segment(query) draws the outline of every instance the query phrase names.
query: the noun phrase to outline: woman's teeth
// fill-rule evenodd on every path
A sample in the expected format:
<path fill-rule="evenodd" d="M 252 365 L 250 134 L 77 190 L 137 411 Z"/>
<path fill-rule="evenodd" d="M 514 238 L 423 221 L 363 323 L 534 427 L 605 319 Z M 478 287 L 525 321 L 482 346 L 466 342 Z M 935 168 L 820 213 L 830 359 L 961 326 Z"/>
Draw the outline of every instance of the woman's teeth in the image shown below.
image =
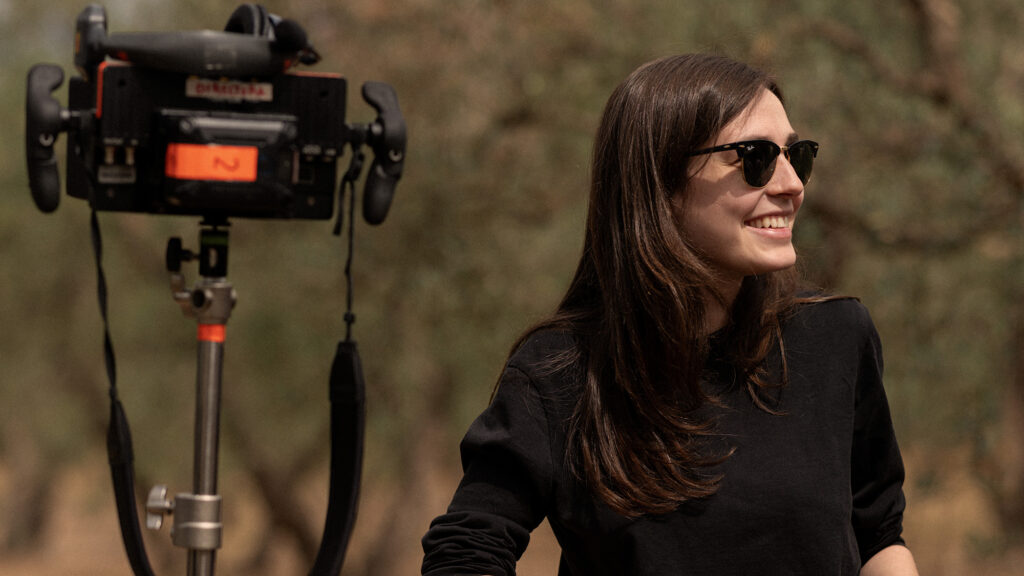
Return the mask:
<path fill-rule="evenodd" d="M 789 228 L 789 217 L 785 216 L 769 216 L 748 221 L 746 225 L 756 228 Z"/>

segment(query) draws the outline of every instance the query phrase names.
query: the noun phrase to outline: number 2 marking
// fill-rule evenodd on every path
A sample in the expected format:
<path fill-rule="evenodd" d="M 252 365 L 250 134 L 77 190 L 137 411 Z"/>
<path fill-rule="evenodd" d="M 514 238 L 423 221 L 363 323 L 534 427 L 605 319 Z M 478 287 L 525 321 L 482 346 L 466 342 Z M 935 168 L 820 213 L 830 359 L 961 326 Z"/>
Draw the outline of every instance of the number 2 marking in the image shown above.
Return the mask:
<path fill-rule="evenodd" d="M 230 163 L 226 161 L 220 156 L 214 156 L 213 165 L 214 170 L 225 170 L 229 172 L 236 172 L 240 166 L 240 161 L 238 157 L 234 156 L 230 158 Z"/>

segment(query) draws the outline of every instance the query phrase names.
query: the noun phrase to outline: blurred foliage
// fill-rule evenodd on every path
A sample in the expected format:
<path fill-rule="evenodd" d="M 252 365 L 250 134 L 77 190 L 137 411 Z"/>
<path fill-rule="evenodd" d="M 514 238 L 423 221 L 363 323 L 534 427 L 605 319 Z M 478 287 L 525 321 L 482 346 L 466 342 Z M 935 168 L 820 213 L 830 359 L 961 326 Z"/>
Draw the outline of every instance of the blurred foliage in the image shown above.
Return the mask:
<path fill-rule="evenodd" d="M 508 348 L 519 332 L 554 308 L 572 275 L 581 245 L 591 140 L 606 97 L 641 62 L 669 53 L 714 50 L 767 66 L 781 78 L 793 126 L 823 144 L 797 237 L 808 276 L 835 291 L 859 296 L 871 309 L 886 348 L 888 392 L 902 443 L 924 451 L 967 442 L 982 462 L 1007 441 L 1002 415 L 1019 369 L 1024 246 L 1020 184 L 999 158 L 1024 159 L 1024 9 L 1017 0 L 868 2 L 829 0 L 664 0 L 472 1 L 280 0 L 264 5 L 303 24 L 324 58 L 316 70 L 341 72 L 350 80 L 349 113 L 354 122 L 373 118 L 357 91 L 369 79 L 394 85 L 409 127 L 408 161 L 388 221 L 376 228 L 357 222 L 355 265 L 356 339 L 360 342 L 367 379 L 369 420 L 366 481 L 416 483 L 414 458 L 456 472 L 458 437 L 486 402 Z M 25 74 L 33 62 L 57 62 L 71 76 L 72 32 L 80 2 L 0 0 L 0 118 L 15 134 L 0 143 L 0 315 L 7 330 L 0 331 L 0 462 L 11 471 L 0 514 L 16 514 L 18 481 L 37 484 L 101 449 L 106 416 L 102 342 L 86 204 L 67 196 L 52 216 L 37 212 L 27 191 L 22 136 Z M 301 461 L 321 472 L 326 460 L 327 380 L 335 342 L 344 336 L 344 243 L 326 222 L 233 221 L 230 277 L 240 296 L 229 326 L 225 375 L 224 469 L 228 478 L 247 474 L 254 452 L 283 470 Z M 183 318 L 169 295 L 162 254 L 169 235 L 197 244 L 197 222 L 183 218 L 101 214 L 121 394 L 133 423 L 140 483 L 158 480 L 182 487 L 190 481 L 194 375 L 193 321 Z M 106 3 L 110 32 L 220 28 L 237 3 L 224 0 L 119 0 Z M 960 70 L 945 68 L 941 42 L 954 46 Z M 943 79 L 955 81 L 952 94 L 939 93 Z M 931 483 L 941 470 L 922 471 Z"/>

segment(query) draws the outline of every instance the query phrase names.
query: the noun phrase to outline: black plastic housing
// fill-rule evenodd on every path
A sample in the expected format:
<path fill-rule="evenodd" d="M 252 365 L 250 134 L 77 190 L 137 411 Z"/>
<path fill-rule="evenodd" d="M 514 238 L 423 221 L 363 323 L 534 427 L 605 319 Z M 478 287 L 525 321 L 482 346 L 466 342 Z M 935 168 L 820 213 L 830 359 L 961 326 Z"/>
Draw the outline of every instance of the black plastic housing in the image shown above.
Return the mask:
<path fill-rule="evenodd" d="M 119 63 L 105 63 L 99 67 L 92 82 L 79 77 L 70 80 L 69 108 L 82 122 L 68 140 L 68 195 L 85 199 L 97 210 L 209 216 L 326 219 L 332 216 L 336 182 L 336 164 L 348 139 L 345 121 L 346 81 L 337 75 L 285 73 L 251 80 L 210 78 Z M 206 157 L 214 163 L 202 169 L 200 177 L 176 177 L 167 164 L 169 151 L 180 144 L 206 144 Z M 216 157 L 220 145 L 227 151 L 239 148 L 254 149 L 257 159 L 256 173 L 233 180 L 229 170 L 236 160 Z"/>

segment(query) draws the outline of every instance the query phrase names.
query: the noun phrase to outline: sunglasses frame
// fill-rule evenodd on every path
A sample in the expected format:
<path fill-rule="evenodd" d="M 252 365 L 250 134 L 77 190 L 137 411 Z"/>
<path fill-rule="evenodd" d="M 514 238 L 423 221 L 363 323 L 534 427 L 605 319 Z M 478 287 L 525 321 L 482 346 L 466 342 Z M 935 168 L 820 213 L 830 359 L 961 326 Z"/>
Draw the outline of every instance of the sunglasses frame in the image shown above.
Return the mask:
<path fill-rule="evenodd" d="M 785 146 L 781 146 L 769 140 L 758 139 L 724 144 L 718 146 L 702 149 L 692 152 L 688 156 L 704 155 L 724 151 L 735 150 L 739 158 L 743 163 L 742 172 L 744 181 L 749 185 L 756 188 L 765 187 L 771 180 L 780 154 L 785 155 L 786 159 L 791 162 L 790 150 L 798 146 L 810 146 L 811 160 L 805 175 L 801 175 L 800 171 L 794 166 L 801 181 L 805 186 L 809 179 L 813 168 L 813 161 L 817 155 L 819 144 L 811 140 L 801 140 Z M 760 173 L 765 182 L 757 184 L 757 180 L 749 177 L 747 165 L 744 161 L 746 155 L 753 152 L 755 147 L 768 146 L 772 153 L 771 159 Z"/>

